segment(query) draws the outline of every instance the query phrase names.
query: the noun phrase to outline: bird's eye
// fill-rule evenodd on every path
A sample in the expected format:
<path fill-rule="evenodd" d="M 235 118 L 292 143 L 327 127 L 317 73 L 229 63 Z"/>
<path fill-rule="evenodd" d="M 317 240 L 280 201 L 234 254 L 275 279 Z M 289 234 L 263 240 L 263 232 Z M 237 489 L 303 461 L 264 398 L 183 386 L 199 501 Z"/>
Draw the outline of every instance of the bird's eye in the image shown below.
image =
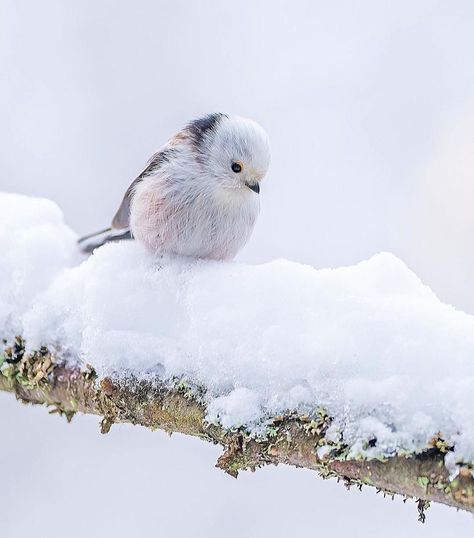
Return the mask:
<path fill-rule="evenodd" d="M 231 166 L 233 172 L 238 173 L 240 173 L 242 170 L 242 166 L 241 164 L 237 162 L 233 162 Z"/>

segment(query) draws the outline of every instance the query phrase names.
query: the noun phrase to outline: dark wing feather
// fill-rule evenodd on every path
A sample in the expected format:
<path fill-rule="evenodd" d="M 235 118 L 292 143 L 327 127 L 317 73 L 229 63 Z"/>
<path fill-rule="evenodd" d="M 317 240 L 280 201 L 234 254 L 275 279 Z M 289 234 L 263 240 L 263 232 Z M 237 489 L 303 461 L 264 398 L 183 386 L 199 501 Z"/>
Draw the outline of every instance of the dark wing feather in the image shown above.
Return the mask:
<path fill-rule="evenodd" d="M 124 196 L 120 206 L 115 215 L 112 221 L 112 228 L 117 229 L 124 229 L 129 227 L 130 210 L 131 198 L 135 187 L 142 179 L 141 174 L 133 181 L 127 190 Z"/>
<path fill-rule="evenodd" d="M 130 223 L 130 207 L 132 198 L 137 184 L 156 172 L 164 162 L 168 161 L 176 151 L 173 147 L 165 147 L 154 154 L 148 162 L 146 167 L 136 179 L 131 183 L 124 196 L 120 206 L 115 215 L 112 221 L 112 228 L 117 229 L 125 229 L 129 227 Z"/>

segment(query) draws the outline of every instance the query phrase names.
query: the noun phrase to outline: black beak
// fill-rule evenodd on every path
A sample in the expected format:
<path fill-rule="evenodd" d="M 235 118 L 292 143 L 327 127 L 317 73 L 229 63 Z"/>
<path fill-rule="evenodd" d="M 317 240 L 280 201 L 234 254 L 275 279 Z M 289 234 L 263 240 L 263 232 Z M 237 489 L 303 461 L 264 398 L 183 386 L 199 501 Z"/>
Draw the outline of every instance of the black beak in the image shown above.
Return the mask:
<path fill-rule="evenodd" d="M 255 193 L 259 194 L 260 190 L 259 182 L 254 184 L 247 184 L 248 188 L 255 192 Z"/>

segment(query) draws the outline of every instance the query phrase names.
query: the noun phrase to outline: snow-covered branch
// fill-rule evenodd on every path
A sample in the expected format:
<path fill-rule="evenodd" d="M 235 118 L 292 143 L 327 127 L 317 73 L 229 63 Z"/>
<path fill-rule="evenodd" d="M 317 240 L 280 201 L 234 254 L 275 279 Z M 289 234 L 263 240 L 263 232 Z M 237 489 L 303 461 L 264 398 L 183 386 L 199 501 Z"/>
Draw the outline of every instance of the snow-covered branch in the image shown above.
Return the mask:
<path fill-rule="evenodd" d="M 101 431 L 106 434 L 114 423 L 122 422 L 194 436 L 223 446 L 225 450 L 216 465 L 233 476 L 246 469 L 254 470 L 264 465 L 287 464 L 315 470 L 324 478 L 335 477 L 342 480 L 346 486 L 371 486 L 388 495 L 400 494 L 417 500 L 421 519 L 430 500 L 474 512 L 474 482 L 469 468 L 461 468 L 457 476 L 451 480 L 443 459 L 450 447 L 439 437 L 433 438 L 430 448 L 420 454 L 374 459 L 348 457 L 349 447 L 341 443 L 332 442 L 325 438 L 332 419 L 322 410 L 312 416 L 295 412 L 276 416 L 267 421 L 265 430 L 252 434 L 244 428 L 226 428 L 206 420 L 205 394 L 199 388 L 177 379 L 165 383 L 156 376 L 139 379 L 132 375 L 119 377 L 109 376 L 100 379 L 91 367 L 80 369 L 58 361 L 46 348 L 34 354 L 25 353 L 20 338 L 15 345 L 4 350 L 7 364 L 0 375 L 0 390 L 12 392 L 25 403 L 46 404 L 69 420 L 78 412 L 102 416 Z M 324 453 L 317 449 L 325 446 Z"/>
<path fill-rule="evenodd" d="M 474 382 L 474 317 L 441 302 L 399 258 L 385 252 L 351 267 L 323 270 L 284 260 L 258 265 L 166 258 L 155 259 L 133 241 L 106 245 L 85 260 L 78 255 L 75 234 L 64 223 L 59 209 L 50 201 L 0 193 L 0 337 L 4 339 L 4 357 L 0 359 L 0 388 L 14 393 L 24 401 L 50 404 L 68 417 L 77 411 L 104 416 L 103 430 L 119 420 L 199 436 L 222 445 L 226 450 L 218 464 L 230 473 L 268 463 L 287 463 L 318 470 L 323 476 L 339 476 L 349 483 L 372 485 L 386 491 L 472 510 L 474 505 L 474 484 L 471 472 L 474 455 L 474 408 L 471 401 Z"/>

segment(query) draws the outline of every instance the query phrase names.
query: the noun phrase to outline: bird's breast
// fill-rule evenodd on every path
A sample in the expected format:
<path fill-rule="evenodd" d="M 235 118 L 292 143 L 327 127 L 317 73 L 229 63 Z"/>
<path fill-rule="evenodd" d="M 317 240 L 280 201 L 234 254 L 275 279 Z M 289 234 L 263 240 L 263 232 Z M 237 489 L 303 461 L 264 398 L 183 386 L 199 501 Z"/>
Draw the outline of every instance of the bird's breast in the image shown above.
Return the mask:
<path fill-rule="evenodd" d="M 200 190 L 193 192 L 175 192 L 151 185 L 147 188 L 137 192 L 132 204 L 131 222 L 133 235 L 152 251 L 160 253 L 166 252 L 186 256 L 217 259 L 233 258 L 249 238 L 259 212 L 259 196 L 248 189 L 219 188 L 212 191 Z"/>

